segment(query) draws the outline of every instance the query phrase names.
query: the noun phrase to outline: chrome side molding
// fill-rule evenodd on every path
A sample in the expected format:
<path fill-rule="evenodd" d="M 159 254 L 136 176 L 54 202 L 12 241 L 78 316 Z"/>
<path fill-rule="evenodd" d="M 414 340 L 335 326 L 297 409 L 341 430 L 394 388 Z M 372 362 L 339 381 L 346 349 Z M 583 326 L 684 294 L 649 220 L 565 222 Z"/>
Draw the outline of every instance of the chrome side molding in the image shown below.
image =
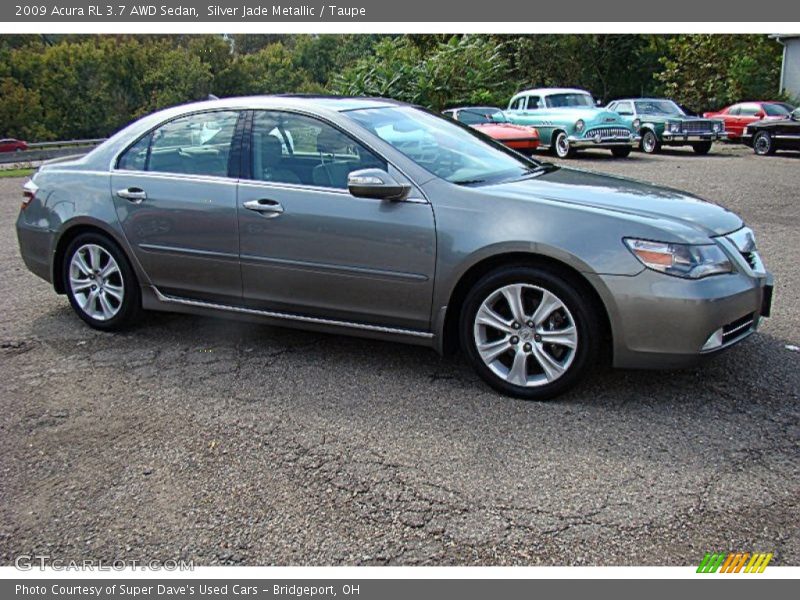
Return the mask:
<path fill-rule="evenodd" d="M 333 326 L 377 332 L 398 335 L 402 335 L 430 339 L 434 337 L 433 333 L 385 326 L 358 323 L 332 319 L 291 314 L 216 303 L 168 295 L 162 293 L 157 287 L 152 286 L 158 301 L 162 302 L 237 313 L 246 314 L 268 318 L 309 323 L 328 326 Z"/>

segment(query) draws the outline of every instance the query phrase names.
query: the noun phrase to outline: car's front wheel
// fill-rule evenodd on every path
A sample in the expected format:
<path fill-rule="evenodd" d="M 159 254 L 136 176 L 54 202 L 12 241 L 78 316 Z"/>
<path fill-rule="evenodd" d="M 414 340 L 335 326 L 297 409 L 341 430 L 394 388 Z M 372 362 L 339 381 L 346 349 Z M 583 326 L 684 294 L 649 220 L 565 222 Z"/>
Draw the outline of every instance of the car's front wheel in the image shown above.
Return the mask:
<path fill-rule="evenodd" d="M 97 233 L 83 233 L 72 240 L 65 253 L 62 267 L 65 287 L 70 303 L 80 318 L 94 328 L 107 331 L 120 329 L 131 324 L 139 312 L 141 305 L 140 290 L 133 270 L 119 247 L 104 235 Z"/>
<path fill-rule="evenodd" d="M 562 393 L 575 384 L 595 360 L 599 346 L 600 329 L 595 312 L 585 293 L 569 279 L 547 269 L 525 266 L 510 266 L 492 272 L 479 281 L 468 294 L 461 314 L 460 327 L 461 344 L 469 360 L 478 373 L 490 386 L 504 394 L 528 400 L 546 400 Z"/>
<path fill-rule="evenodd" d="M 753 146 L 755 154 L 764 156 L 765 155 L 771 155 L 775 153 L 776 149 L 771 136 L 768 131 L 762 131 L 757 133 L 753 141 Z"/>
<path fill-rule="evenodd" d="M 562 131 L 556 133 L 555 139 L 553 145 L 556 156 L 560 158 L 572 158 L 575 154 L 575 149 L 571 147 L 567 134 Z"/>
<path fill-rule="evenodd" d="M 704 155 L 708 154 L 712 147 L 712 142 L 699 142 L 692 145 L 694 152 L 699 155 Z"/>
<path fill-rule="evenodd" d="M 643 132 L 640 144 L 640 149 L 647 154 L 652 154 L 660 152 L 661 148 L 661 145 L 655 133 L 649 129 Z"/>

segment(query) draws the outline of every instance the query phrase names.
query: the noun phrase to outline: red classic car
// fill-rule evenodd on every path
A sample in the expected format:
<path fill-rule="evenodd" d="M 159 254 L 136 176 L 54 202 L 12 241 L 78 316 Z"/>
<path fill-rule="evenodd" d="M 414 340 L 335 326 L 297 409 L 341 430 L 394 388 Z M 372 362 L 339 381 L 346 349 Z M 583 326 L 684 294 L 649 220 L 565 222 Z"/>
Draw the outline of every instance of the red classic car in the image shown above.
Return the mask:
<path fill-rule="evenodd" d="M 11 138 L 5 138 L 0 140 L 0 152 L 10 152 L 27 150 L 28 148 L 27 142 Z"/>
<path fill-rule="evenodd" d="M 785 119 L 792 111 L 783 103 L 767 101 L 754 101 L 734 104 L 717 112 L 704 112 L 704 117 L 724 120 L 725 130 L 728 134 L 728 139 L 739 140 L 744 130 L 748 125 L 757 121 L 775 119 Z"/>
<path fill-rule="evenodd" d="M 503 111 L 496 107 L 460 107 L 442 111 L 446 115 L 470 126 L 511 148 L 526 153 L 533 152 L 539 145 L 539 134 L 536 128 L 512 124 L 506 121 Z"/>

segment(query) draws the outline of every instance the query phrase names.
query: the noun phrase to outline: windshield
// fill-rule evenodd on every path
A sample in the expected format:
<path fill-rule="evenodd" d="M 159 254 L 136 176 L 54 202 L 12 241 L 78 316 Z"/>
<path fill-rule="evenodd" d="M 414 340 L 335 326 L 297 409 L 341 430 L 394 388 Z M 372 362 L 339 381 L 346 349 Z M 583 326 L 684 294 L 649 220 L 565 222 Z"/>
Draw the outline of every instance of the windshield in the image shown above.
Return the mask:
<path fill-rule="evenodd" d="M 559 93 L 546 96 L 546 103 L 548 108 L 577 107 L 594 107 L 595 105 L 593 98 L 587 93 Z"/>
<path fill-rule="evenodd" d="M 685 114 L 677 104 L 669 100 L 649 100 L 645 101 L 635 101 L 636 111 L 639 114 L 662 115 L 674 115 L 681 116 Z"/>
<path fill-rule="evenodd" d="M 783 105 L 779 104 L 763 104 L 763 109 L 766 115 L 773 116 L 785 116 L 789 115 L 791 111 Z"/>
<path fill-rule="evenodd" d="M 502 122 L 505 120 L 501 110 L 497 108 L 487 107 L 482 107 L 478 108 L 474 108 L 462 109 L 458 111 L 458 121 L 471 125 L 498 122 Z"/>
<path fill-rule="evenodd" d="M 486 140 L 477 132 L 465 126 L 421 109 L 405 106 L 351 110 L 344 114 L 372 132 L 433 174 L 448 181 L 459 184 L 473 184 L 517 178 L 528 173 L 539 165 L 535 162 L 527 159 L 500 145 Z"/>

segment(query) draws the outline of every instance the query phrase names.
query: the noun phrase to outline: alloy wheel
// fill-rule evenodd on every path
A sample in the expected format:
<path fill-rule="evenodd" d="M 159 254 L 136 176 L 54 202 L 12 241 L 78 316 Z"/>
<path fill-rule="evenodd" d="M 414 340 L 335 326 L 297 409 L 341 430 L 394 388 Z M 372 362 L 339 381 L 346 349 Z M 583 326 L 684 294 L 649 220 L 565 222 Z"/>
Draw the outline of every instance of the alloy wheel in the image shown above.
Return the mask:
<path fill-rule="evenodd" d="M 554 382 L 566 373 L 574 361 L 579 342 L 576 324 L 572 315 L 564 302 L 552 292 L 536 285 L 519 283 L 503 286 L 490 294 L 481 304 L 476 314 L 473 327 L 474 342 L 481 360 L 498 377 L 512 385 L 526 387 L 538 387 Z"/>
<path fill-rule="evenodd" d="M 642 139 L 642 148 L 645 153 L 655 153 L 657 146 L 657 140 L 655 134 L 649 131 L 646 131 Z"/>
<path fill-rule="evenodd" d="M 754 141 L 754 147 L 755 153 L 761 155 L 765 155 L 769 154 L 772 146 L 771 139 L 768 133 L 764 132 L 760 132 L 756 137 Z"/>
<path fill-rule="evenodd" d="M 106 249 L 97 244 L 88 243 L 77 248 L 71 258 L 68 272 L 70 292 L 78 306 L 86 315 L 98 321 L 108 321 L 118 314 L 122 306 L 125 293 L 123 277 L 118 263 Z"/>
<path fill-rule="evenodd" d="M 565 158 L 569 156 L 571 150 L 569 141 L 565 133 L 559 133 L 557 137 L 555 142 L 557 155 L 561 158 Z"/>

